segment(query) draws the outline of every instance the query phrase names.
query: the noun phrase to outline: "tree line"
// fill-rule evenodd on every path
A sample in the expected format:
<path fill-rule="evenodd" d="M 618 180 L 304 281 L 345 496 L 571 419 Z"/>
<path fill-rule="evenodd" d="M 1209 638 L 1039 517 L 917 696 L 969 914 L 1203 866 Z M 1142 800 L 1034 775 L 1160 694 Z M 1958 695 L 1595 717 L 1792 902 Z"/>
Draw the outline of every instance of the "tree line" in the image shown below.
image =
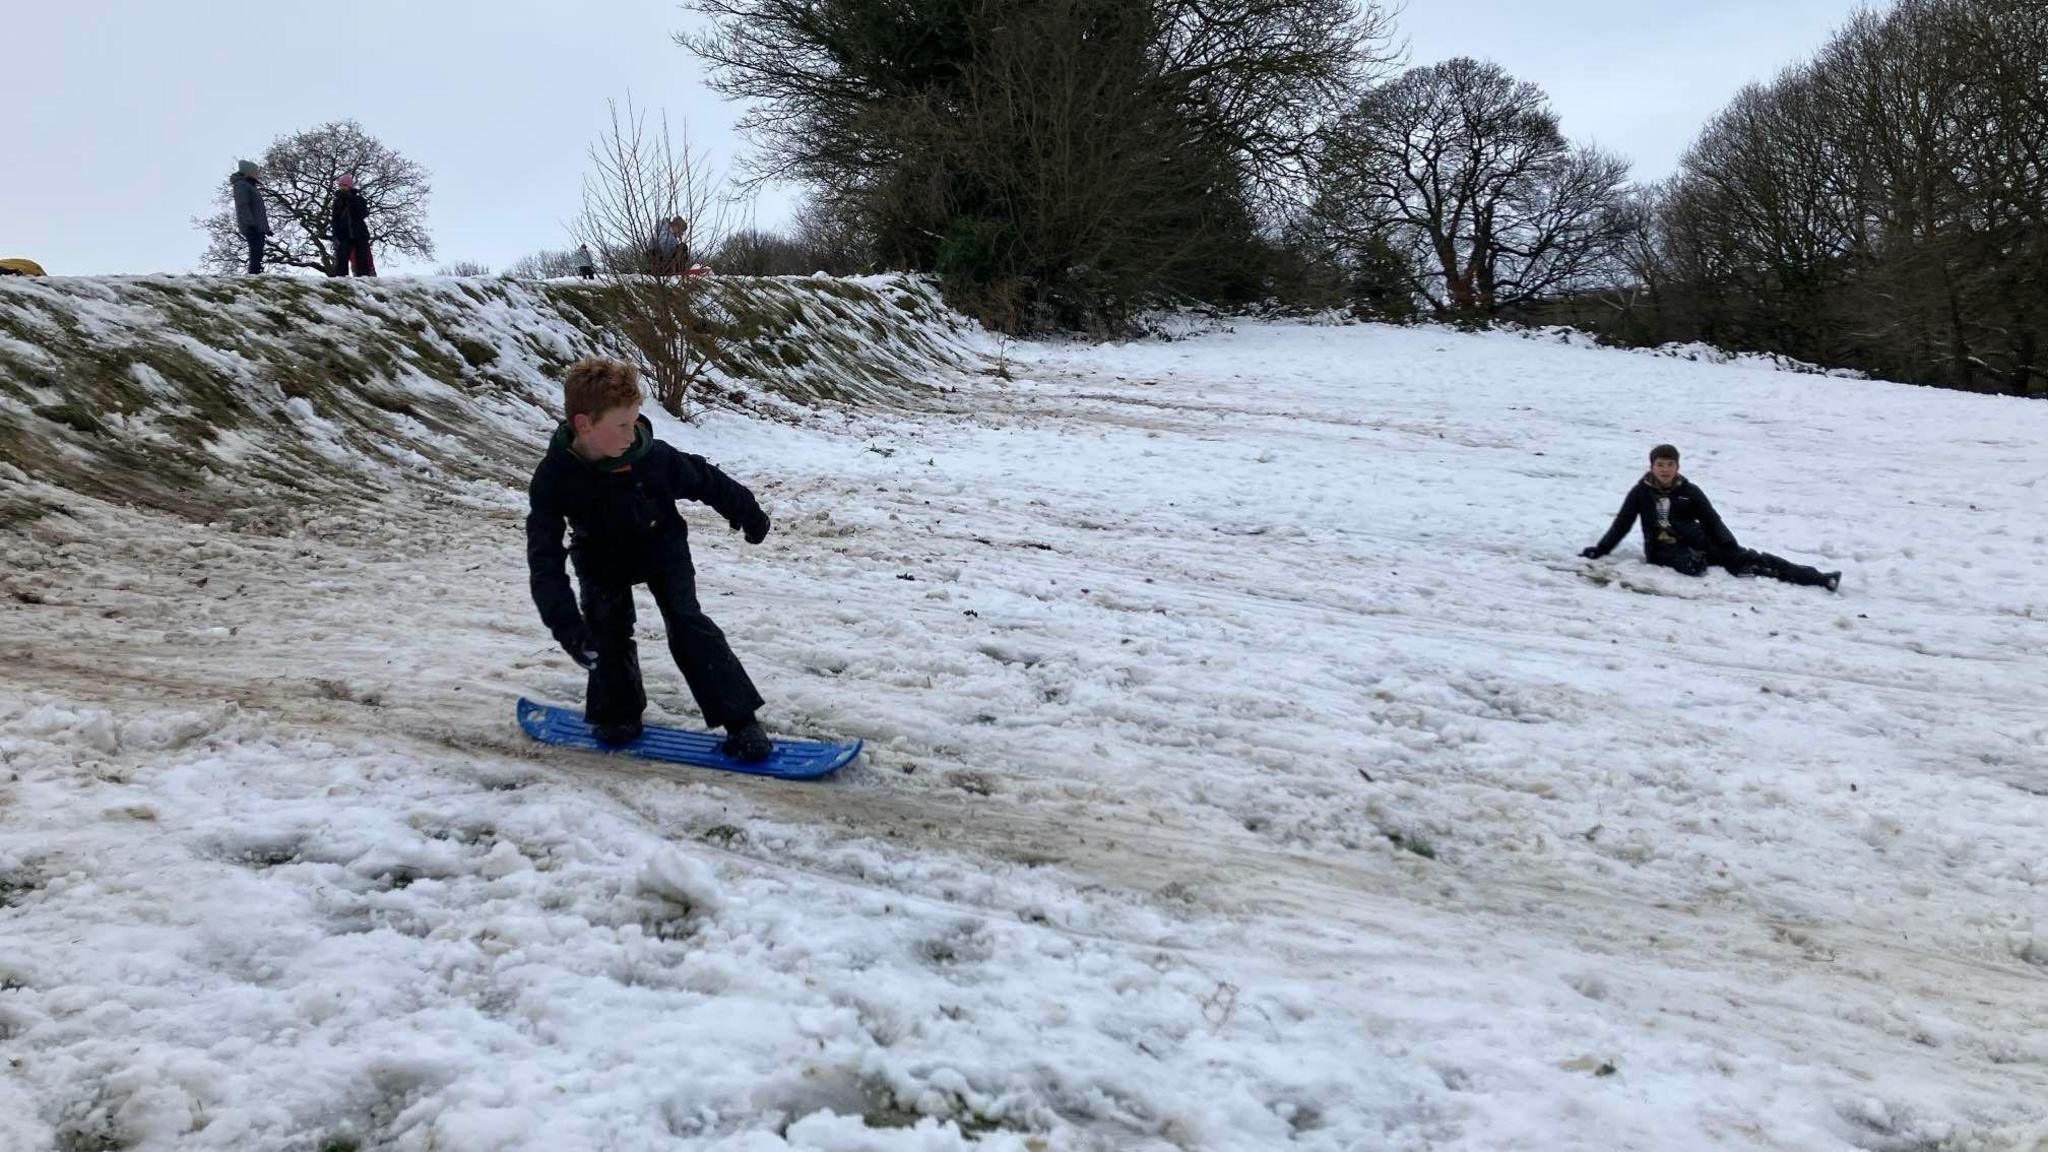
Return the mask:
<path fill-rule="evenodd" d="M 1856 14 L 1812 60 L 1742 92 L 1699 135 L 1674 178 L 1649 192 L 1642 234 L 1631 244 L 1626 285 L 1641 291 L 1599 326 L 1628 340 L 1694 339 L 1868 370 L 1890 379 L 2027 395 L 2048 389 L 2048 5 L 1997 0 L 1902 0 L 1890 12 Z"/>
<path fill-rule="evenodd" d="M 801 181 L 816 197 L 807 217 L 838 222 L 844 259 L 940 272 L 955 300 L 1003 329 L 1117 327 L 1135 307 L 1183 297 L 1226 306 L 1261 299 L 1348 306 L 1380 318 L 1571 321 L 1621 343 L 1705 340 L 1927 383 L 2024 393 L 2048 390 L 2048 150 L 2048 5 L 1997 0 L 1910 0 L 1853 16 L 1814 59 L 1743 91 L 1701 131 L 1669 181 L 1633 185 L 1626 160 L 1569 141 L 1541 89 L 1483 61 L 1456 59 L 1395 71 L 1391 12 L 1372 0 L 731 0 L 694 0 L 709 30 L 680 38 L 726 95 L 747 100 L 761 176 Z"/>
<path fill-rule="evenodd" d="M 1385 320 L 1566 322 L 1629 345 L 1696 340 L 1954 388 L 2048 393 L 2048 4 L 1992 0 L 1910 0 L 1854 15 L 1812 59 L 1741 92 L 1701 130 L 1669 180 L 1637 185 L 1625 159 L 1570 141 L 1542 89 L 1492 63 L 1464 58 L 1399 68 L 1391 10 L 1371 0 L 690 0 L 703 28 L 676 41 L 707 64 L 712 87 L 747 106 L 740 125 L 756 146 L 749 179 L 795 181 L 808 193 L 792 230 L 716 226 L 696 231 L 697 255 L 727 273 L 779 274 L 936 271 L 952 303 L 1007 332 L 1126 329 L 1138 310 L 1172 301 L 1338 307 Z M 336 172 L 362 172 L 384 245 L 425 256 L 425 172 L 343 122 L 278 142 L 264 158 L 289 224 L 277 239 L 279 262 L 330 271 L 318 229 Z M 579 237 L 618 271 L 632 271 L 648 226 L 727 203 L 686 147 L 670 154 L 666 124 L 644 140 L 633 113 L 596 147 Z M 214 264 L 236 259 L 231 213 L 207 220 Z M 544 250 L 515 264 L 512 274 L 562 274 L 569 254 Z"/>

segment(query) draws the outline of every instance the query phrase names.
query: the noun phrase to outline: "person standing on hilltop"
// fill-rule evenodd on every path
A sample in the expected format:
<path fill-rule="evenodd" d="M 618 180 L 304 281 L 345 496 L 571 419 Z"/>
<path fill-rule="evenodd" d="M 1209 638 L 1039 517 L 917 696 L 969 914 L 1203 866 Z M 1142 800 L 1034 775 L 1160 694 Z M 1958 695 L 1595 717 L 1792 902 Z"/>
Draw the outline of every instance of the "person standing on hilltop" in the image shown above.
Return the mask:
<path fill-rule="evenodd" d="M 344 174 L 339 177 L 331 211 L 331 231 L 335 246 L 335 276 L 348 276 L 350 272 L 359 277 L 372 277 L 376 275 L 371 252 L 367 203 L 352 174 Z"/>
<path fill-rule="evenodd" d="M 237 229 L 248 245 L 247 272 L 257 274 L 263 272 L 263 256 L 266 239 L 272 232 L 259 182 L 260 170 L 255 163 L 245 160 L 238 163 L 236 172 L 230 179 Z"/>

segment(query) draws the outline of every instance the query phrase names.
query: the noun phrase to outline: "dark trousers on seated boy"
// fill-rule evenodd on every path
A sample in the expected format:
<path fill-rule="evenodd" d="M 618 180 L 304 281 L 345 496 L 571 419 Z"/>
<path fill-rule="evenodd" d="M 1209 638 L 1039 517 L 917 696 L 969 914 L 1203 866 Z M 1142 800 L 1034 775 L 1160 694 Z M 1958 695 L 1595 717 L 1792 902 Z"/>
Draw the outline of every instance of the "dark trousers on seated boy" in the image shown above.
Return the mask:
<path fill-rule="evenodd" d="M 764 703 L 719 627 L 703 613 L 697 599 L 692 566 L 658 570 L 643 581 L 652 593 L 663 619 L 668 647 L 710 729 L 747 723 Z M 647 704 L 633 635 L 636 618 L 632 581 L 582 578 L 579 599 L 597 651 L 597 660 L 588 677 L 585 718 L 592 726 L 638 724 Z"/>
<path fill-rule="evenodd" d="M 1657 548 L 1647 556 L 1649 563 L 1673 569 L 1690 576 L 1703 575 L 1711 565 L 1717 565 L 1737 576 L 1760 576 L 1804 586 L 1823 586 L 1827 578 L 1815 568 L 1794 563 L 1775 555 L 1741 547 L 1693 547 L 1680 543 Z"/>

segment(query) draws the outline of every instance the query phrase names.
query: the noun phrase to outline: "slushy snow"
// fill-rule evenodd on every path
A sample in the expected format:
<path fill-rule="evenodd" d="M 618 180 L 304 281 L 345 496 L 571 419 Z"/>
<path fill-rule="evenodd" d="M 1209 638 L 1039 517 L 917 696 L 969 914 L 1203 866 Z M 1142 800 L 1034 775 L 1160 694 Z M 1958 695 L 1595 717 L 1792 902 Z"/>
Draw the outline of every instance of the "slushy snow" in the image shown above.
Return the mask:
<path fill-rule="evenodd" d="M 772 731 L 868 740 L 868 754 L 829 782 L 793 785 L 533 746 L 513 723 L 516 696 L 580 702 L 581 675 L 547 638 L 527 597 L 518 488 L 433 489 L 416 460 L 386 460 L 394 494 L 277 536 L 231 531 L 76 497 L 0 546 L 0 1148 L 524 1150 L 1367 1149 L 2044 1149 L 2048 1129 L 2048 405 L 1426 327 L 1237 322 L 1162 342 L 1008 346 L 1008 378 L 963 373 L 927 405 L 768 422 L 719 413 L 659 431 L 755 488 L 776 529 L 754 548 L 690 505 L 702 598 L 767 696 Z M 1842 593 L 1647 568 L 1634 539 L 1605 561 L 1578 560 L 1664 439 L 1747 544 L 1846 573 Z M 697 721 L 643 594 L 641 649 L 657 722 Z M 550 429 L 531 407 L 533 460 Z"/>

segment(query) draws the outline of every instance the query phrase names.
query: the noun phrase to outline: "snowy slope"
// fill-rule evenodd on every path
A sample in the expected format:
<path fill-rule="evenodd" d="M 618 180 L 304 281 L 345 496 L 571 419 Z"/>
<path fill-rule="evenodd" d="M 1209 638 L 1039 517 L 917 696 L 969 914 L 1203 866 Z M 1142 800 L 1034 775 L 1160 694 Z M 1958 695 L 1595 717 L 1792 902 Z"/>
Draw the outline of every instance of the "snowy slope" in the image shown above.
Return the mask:
<path fill-rule="evenodd" d="M 1273 323 L 1213 330 L 1171 343 L 1010 348 L 1011 382 L 959 368 L 919 407 L 767 423 L 719 413 L 662 432 L 756 487 L 777 528 L 757 549 L 693 514 L 702 595 L 769 698 L 771 728 L 866 737 L 871 754 L 819 786 L 713 776 L 531 748 L 511 723 L 516 693 L 574 701 L 581 683 L 527 604 L 515 488 L 475 484 L 461 502 L 385 496 L 304 528 L 256 535 L 82 497 L 0 535 L 8 591 L 0 621 L 0 1147 L 369 1149 L 1530 1148 L 2039 1149 L 2048 1133 L 2048 581 L 2041 577 L 2048 408 L 2021 402 L 1436 330 Z M 1655 441 L 1669 439 L 1747 544 L 1847 570 L 1843 594 L 1646 569 L 1634 551 L 1581 563 Z M 659 718 L 693 719 L 644 601 L 642 649 Z"/>
<path fill-rule="evenodd" d="M 609 289 L 584 282 L 457 278 L 340 279 L 212 276 L 0 279 L 0 458 L 29 466 L 37 481 L 76 493 L 264 530 L 283 529 L 379 499 L 420 499 L 423 488 L 458 501 L 524 481 L 523 439 L 559 405 L 559 377 L 567 364 L 610 347 L 602 321 Z M 705 379 L 690 400 L 786 417 L 826 398 L 887 405 L 924 391 L 926 378 L 963 365 L 966 321 L 945 311 L 929 281 L 894 274 L 867 278 L 717 277 L 704 280 L 698 316 L 711 338 Z M 67 504 L 62 491 L 33 491 L 20 478 L 0 471 L 0 524 Z"/>

